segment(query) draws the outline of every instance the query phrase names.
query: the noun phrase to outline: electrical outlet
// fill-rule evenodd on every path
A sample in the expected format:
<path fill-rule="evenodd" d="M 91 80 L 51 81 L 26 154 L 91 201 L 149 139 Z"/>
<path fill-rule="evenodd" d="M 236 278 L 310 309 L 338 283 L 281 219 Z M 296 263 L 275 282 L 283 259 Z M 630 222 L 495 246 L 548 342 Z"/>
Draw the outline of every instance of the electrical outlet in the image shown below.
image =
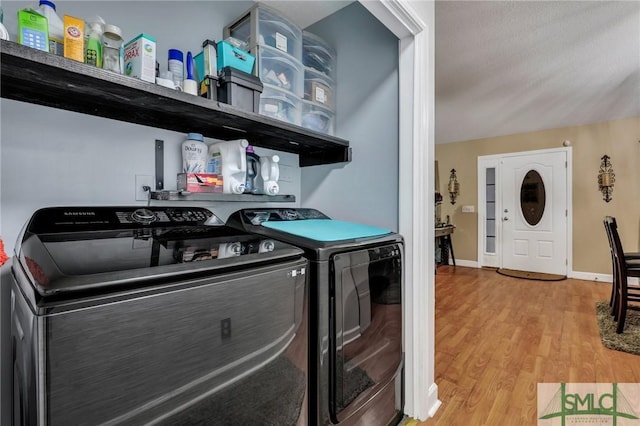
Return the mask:
<path fill-rule="evenodd" d="M 153 188 L 153 177 L 150 175 L 135 175 L 135 201 L 147 201 L 149 197 L 149 193 L 143 189 L 146 185 L 151 191 Z"/>
<path fill-rule="evenodd" d="M 471 213 L 475 212 L 475 206 L 473 205 L 463 205 L 462 208 L 462 212 L 465 213 Z"/>

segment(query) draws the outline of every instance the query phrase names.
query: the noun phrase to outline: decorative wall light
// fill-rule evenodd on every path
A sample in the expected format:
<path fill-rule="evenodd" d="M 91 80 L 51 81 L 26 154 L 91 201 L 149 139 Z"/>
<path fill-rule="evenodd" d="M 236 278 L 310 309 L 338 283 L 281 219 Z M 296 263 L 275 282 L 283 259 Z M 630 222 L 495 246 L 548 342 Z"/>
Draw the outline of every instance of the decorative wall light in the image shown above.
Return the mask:
<path fill-rule="evenodd" d="M 459 194 L 459 185 L 456 174 L 456 170 L 451 168 L 448 186 L 448 190 L 450 198 L 451 204 L 454 205 Z"/>
<path fill-rule="evenodd" d="M 615 175 L 610 161 L 610 157 L 605 154 L 601 159 L 600 170 L 599 168 L 598 180 L 599 190 L 602 192 L 604 201 L 609 203 L 612 199 L 613 188 L 615 181 Z"/>

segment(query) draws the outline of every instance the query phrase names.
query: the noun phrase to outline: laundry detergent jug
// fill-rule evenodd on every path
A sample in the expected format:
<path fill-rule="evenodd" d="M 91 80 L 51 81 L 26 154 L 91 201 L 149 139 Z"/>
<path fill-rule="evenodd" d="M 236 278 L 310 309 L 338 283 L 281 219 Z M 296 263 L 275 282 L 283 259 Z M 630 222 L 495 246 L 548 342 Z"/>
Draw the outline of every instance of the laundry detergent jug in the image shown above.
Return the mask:
<path fill-rule="evenodd" d="M 254 151 L 253 146 L 249 145 L 246 149 L 247 170 L 246 177 L 245 193 L 251 193 L 256 194 L 260 193 L 262 188 L 258 187 L 260 171 L 260 158 Z"/>
<path fill-rule="evenodd" d="M 245 190 L 247 165 L 246 156 L 246 149 L 248 145 L 248 141 L 244 139 L 217 143 L 210 145 L 208 151 L 208 157 L 206 171 L 209 173 L 214 173 L 222 176 L 223 184 L 223 193 L 242 194 Z"/>
<path fill-rule="evenodd" d="M 263 193 L 267 195 L 277 195 L 279 192 L 278 178 L 279 179 L 279 155 L 273 155 L 271 156 L 260 156 L 260 171 L 263 182 Z"/>

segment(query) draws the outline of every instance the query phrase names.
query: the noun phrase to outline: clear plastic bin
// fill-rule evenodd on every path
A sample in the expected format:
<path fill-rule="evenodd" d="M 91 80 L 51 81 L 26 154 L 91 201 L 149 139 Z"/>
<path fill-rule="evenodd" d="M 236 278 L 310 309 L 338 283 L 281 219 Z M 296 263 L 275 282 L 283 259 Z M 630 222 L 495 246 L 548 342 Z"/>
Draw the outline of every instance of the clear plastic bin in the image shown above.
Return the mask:
<path fill-rule="evenodd" d="M 301 121 L 301 99 L 290 92 L 268 84 L 264 84 L 263 91 L 260 98 L 260 104 L 259 113 L 263 115 L 293 124 L 300 125 Z"/>
<path fill-rule="evenodd" d="M 304 90 L 303 99 L 304 99 L 330 109 L 334 112 L 335 106 L 335 83 L 325 74 L 319 72 L 311 68 L 305 68 Z"/>
<path fill-rule="evenodd" d="M 304 31 L 303 36 L 302 62 L 305 67 L 313 68 L 317 71 L 326 75 L 333 80 L 335 80 L 336 74 L 336 55 L 335 50 L 328 45 L 322 38 L 314 34 Z"/>
<path fill-rule="evenodd" d="M 334 135 L 335 117 L 335 113 L 331 110 L 309 101 L 302 100 L 302 107 L 301 126 L 324 134 Z"/>
<path fill-rule="evenodd" d="M 302 30 L 290 20 L 282 15 L 280 12 L 261 5 L 255 5 L 244 14 L 229 25 L 224 28 L 224 38 L 231 36 L 245 42 L 252 47 L 258 45 L 271 47 L 277 49 L 290 55 L 297 61 L 301 61 L 302 55 Z"/>
<path fill-rule="evenodd" d="M 266 46 L 258 46 L 252 51 L 257 59 L 256 72 L 263 83 L 272 85 L 288 91 L 298 97 L 302 97 L 303 91 L 303 82 L 304 74 L 302 64 L 288 55 L 283 53 L 276 49 Z"/>

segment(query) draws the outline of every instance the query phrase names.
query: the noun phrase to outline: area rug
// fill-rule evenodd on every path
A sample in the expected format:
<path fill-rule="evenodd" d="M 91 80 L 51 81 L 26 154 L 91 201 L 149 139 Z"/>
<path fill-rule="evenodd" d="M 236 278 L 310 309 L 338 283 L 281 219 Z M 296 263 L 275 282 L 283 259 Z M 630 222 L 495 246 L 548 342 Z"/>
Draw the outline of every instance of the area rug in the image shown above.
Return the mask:
<path fill-rule="evenodd" d="M 524 271 L 508 269 L 500 268 L 496 270 L 499 274 L 511 277 L 519 278 L 524 279 L 546 281 L 556 281 L 565 280 L 567 276 L 563 275 L 549 274 L 543 273 Z"/>
<path fill-rule="evenodd" d="M 626 315 L 624 332 L 620 334 L 616 334 L 616 324 L 610 314 L 611 309 L 608 301 L 600 301 L 596 303 L 596 310 L 601 339 L 604 346 L 611 349 L 630 353 L 640 355 L 640 311 L 628 310 Z"/>

